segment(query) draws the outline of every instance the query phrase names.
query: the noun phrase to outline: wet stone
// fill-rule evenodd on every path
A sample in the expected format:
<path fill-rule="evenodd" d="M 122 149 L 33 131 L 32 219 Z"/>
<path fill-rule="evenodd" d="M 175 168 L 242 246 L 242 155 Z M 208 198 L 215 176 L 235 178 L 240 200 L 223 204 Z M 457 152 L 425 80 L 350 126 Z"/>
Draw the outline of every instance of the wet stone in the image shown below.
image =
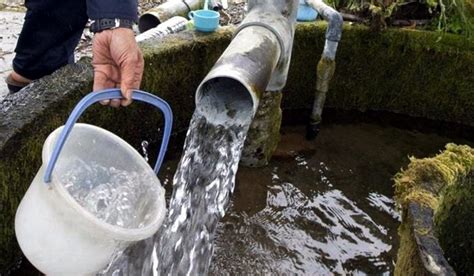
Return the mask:
<path fill-rule="evenodd" d="M 279 134 L 282 116 L 282 111 L 280 107 L 282 96 L 282 91 L 270 92 L 266 91 L 263 95 L 253 121 L 250 127 L 241 157 L 241 164 L 246 166 L 255 167 L 259 167 L 267 165 L 270 159 L 277 147 L 279 140 L 280 134 Z"/>

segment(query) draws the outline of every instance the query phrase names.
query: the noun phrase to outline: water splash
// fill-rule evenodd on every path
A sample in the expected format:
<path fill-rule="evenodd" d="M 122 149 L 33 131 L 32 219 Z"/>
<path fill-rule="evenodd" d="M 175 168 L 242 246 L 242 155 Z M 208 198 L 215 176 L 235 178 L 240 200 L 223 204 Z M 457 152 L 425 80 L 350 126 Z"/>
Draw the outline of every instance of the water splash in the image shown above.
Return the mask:
<path fill-rule="evenodd" d="M 400 222 L 401 222 L 401 216 L 399 212 L 397 211 L 396 204 L 394 200 L 382 194 L 374 192 L 370 192 L 367 198 L 368 202 L 369 200 L 369 205 L 378 209 L 383 212 L 388 214 L 394 219 Z"/>
<path fill-rule="evenodd" d="M 142 141 L 141 145 L 142 149 L 142 153 L 144 157 L 144 158 L 148 163 L 149 159 L 148 156 L 148 152 L 147 150 L 149 145 L 148 141 L 144 140 L 145 141 Z"/>
<path fill-rule="evenodd" d="M 154 237 L 132 247 L 114 262 L 103 274 L 112 275 L 200 275 L 207 274 L 213 253 L 213 241 L 218 222 L 224 215 L 234 189 L 235 177 L 237 171 L 242 149 L 250 123 L 251 117 L 242 125 L 215 125 L 207 121 L 204 116 L 196 112 L 191 121 L 184 147 L 184 152 L 173 180 L 173 194 L 170 201 L 169 212 L 162 227 Z"/>
<path fill-rule="evenodd" d="M 146 210 L 153 210 L 152 206 L 158 199 L 160 192 L 158 180 L 151 175 L 146 173 L 141 173 L 134 171 L 121 170 L 114 167 L 106 167 L 96 162 L 86 162 L 79 158 L 69 158 L 58 164 L 59 181 L 75 200 L 88 211 L 93 214 L 99 219 L 108 223 L 126 228 L 140 228 L 144 226 L 152 216 Z"/>

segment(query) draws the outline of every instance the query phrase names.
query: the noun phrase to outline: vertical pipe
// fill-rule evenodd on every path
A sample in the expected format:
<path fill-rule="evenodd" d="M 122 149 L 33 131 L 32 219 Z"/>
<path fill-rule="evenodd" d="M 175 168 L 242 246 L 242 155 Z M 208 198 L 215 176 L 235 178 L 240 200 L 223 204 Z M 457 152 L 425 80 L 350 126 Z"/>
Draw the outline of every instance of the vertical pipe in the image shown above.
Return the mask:
<path fill-rule="evenodd" d="M 311 140 L 316 138 L 316 137 L 319 132 L 322 119 L 321 115 L 323 110 L 327 92 L 329 88 L 329 83 L 333 76 L 335 71 L 335 65 L 336 67 L 335 59 L 338 43 L 341 39 L 343 19 L 339 13 L 327 5 L 321 0 L 306 0 L 306 3 L 312 6 L 325 20 L 329 22 L 326 34 L 326 39 L 323 52 L 317 68 L 317 81 L 315 98 L 311 115 L 307 128 L 306 137 Z"/>

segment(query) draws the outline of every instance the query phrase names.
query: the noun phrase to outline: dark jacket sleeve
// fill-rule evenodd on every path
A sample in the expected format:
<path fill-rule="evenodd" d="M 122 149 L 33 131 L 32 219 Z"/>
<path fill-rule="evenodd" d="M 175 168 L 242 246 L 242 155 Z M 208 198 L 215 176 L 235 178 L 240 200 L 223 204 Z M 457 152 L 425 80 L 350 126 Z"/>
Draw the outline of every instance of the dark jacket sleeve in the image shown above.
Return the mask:
<path fill-rule="evenodd" d="M 87 0 L 87 11 L 89 18 L 93 20 L 105 18 L 115 18 L 132 20 L 136 22 L 137 20 L 137 0 Z"/>

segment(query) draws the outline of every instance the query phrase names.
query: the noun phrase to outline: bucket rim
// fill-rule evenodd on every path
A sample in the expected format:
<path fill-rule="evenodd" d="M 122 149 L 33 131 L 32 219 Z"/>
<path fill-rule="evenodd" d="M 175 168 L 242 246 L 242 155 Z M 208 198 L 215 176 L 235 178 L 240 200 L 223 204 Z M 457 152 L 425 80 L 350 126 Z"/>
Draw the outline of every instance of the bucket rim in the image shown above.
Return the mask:
<path fill-rule="evenodd" d="M 112 132 L 96 126 L 84 123 L 76 123 L 73 128 L 84 128 L 107 136 L 124 147 L 127 152 L 138 155 L 141 158 L 137 158 L 138 162 L 143 162 L 150 171 L 151 174 L 157 179 L 160 186 L 157 190 L 157 202 L 155 206 L 157 207 L 157 216 L 143 227 L 127 228 L 111 224 L 99 219 L 85 208 L 81 206 L 60 182 L 56 180 L 56 176 L 53 170 L 50 184 L 42 183 L 44 185 L 51 185 L 61 199 L 80 216 L 90 223 L 94 225 L 104 232 L 109 236 L 114 239 L 126 241 L 138 241 L 150 237 L 156 232 L 163 222 L 166 213 L 165 190 L 161 185 L 161 183 L 151 167 L 149 165 L 134 148 L 121 138 Z M 50 134 L 46 140 L 43 147 L 42 156 L 43 165 L 48 163 L 56 141 L 65 125 L 59 127 Z"/>

